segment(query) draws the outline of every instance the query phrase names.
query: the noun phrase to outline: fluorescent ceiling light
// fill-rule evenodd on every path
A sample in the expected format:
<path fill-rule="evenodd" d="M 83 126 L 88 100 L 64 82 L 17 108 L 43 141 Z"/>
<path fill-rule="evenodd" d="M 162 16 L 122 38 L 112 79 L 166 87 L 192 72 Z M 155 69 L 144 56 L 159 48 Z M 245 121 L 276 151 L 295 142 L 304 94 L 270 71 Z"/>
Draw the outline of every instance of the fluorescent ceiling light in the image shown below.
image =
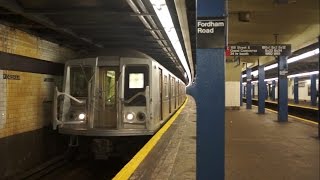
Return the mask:
<path fill-rule="evenodd" d="M 319 48 L 313 50 L 302 54 L 288 59 L 287 62 L 289 64 L 306 58 L 319 54 Z M 276 64 L 272 64 L 268 66 L 267 65 L 264 69 L 264 71 L 269 71 L 267 70 L 273 69 L 278 67 L 278 66 L 277 62 Z M 252 72 L 251 75 L 256 76 L 258 75 L 258 71 L 256 70 Z M 242 75 L 242 77 L 246 77 L 246 75 Z"/>
<path fill-rule="evenodd" d="M 294 74 L 287 76 L 288 80 L 290 78 L 299 77 L 303 77 L 312 75 L 317 74 L 319 74 L 319 71 L 311 71 L 313 72 L 308 72 L 304 73 Z M 263 81 L 269 81 L 276 80 L 277 82 L 278 78 L 277 77 L 275 78 L 266 79 Z"/>
<path fill-rule="evenodd" d="M 294 57 L 288 59 L 287 62 L 288 64 L 294 62 L 298 61 L 302 59 L 303 59 L 319 54 L 319 48 L 316 49 L 311 51 L 310 51 Z"/>
<path fill-rule="evenodd" d="M 264 71 L 269 71 L 267 70 L 273 69 L 279 66 L 277 65 L 279 64 L 271 64 L 273 65 L 266 66 L 264 69 Z"/>
<path fill-rule="evenodd" d="M 316 74 L 319 74 L 319 71 L 314 71 L 310 72 L 302 73 L 290 75 L 289 74 L 288 78 L 301 77 L 308 76 Z"/>
<path fill-rule="evenodd" d="M 192 84 L 191 83 L 191 73 L 180 42 L 175 28 L 172 19 L 168 8 L 165 0 L 150 0 L 151 3 L 166 33 L 178 56 L 181 63 L 187 74 L 189 81 L 188 85 Z"/>
<path fill-rule="evenodd" d="M 258 70 L 256 70 L 252 72 L 251 75 L 256 76 L 258 76 Z"/>
<path fill-rule="evenodd" d="M 274 81 L 272 80 L 278 81 L 278 78 L 270 78 L 268 79 L 263 80 L 266 81 Z"/>

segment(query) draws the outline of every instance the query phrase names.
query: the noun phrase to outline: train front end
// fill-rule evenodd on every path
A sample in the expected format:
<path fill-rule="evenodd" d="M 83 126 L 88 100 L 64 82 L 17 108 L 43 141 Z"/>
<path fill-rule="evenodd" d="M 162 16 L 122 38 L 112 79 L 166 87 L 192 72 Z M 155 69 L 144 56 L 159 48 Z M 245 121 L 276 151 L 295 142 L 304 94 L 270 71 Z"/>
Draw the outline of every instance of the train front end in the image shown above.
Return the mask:
<path fill-rule="evenodd" d="M 112 58 L 104 58 L 72 60 L 66 63 L 65 67 L 64 82 L 63 87 L 61 92 L 56 88 L 55 92 L 53 112 L 53 129 L 58 128 L 60 133 L 64 134 L 86 136 L 126 136 L 149 135 L 154 134 L 154 127 L 150 126 L 150 103 L 149 69 L 148 62 L 144 60 L 140 60 L 140 64 L 128 64 L 120 58 L 110 57 Z"/>

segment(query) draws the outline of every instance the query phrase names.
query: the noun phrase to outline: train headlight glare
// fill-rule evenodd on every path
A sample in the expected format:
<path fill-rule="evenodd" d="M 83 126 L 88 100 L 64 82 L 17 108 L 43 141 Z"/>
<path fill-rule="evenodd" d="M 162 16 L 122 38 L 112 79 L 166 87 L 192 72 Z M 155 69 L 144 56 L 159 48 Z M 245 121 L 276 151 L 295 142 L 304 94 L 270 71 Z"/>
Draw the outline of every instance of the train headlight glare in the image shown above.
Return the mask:
<path fill-rule="evenodd" d="M 134 114 L 132 113 L 127 113 L 126 115 L 126 119 L 130 121 L 132 121 L 134 118 Z"/>
<path fill-rule="evenodd" d="M 78 117 L 80 120 L 84 120 L 86 116 L 84 113 L 80 113 L 78 116 Z"/>

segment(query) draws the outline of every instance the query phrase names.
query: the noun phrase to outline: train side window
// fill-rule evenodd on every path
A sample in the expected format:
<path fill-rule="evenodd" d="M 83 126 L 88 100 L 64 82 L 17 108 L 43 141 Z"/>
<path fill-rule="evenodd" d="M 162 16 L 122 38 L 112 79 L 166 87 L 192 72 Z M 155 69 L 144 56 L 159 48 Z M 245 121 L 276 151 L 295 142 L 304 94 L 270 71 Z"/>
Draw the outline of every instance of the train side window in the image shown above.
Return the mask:
<path fill-rule="evenodd" d="M 175 95 L 175 80 L 173 76 L 172 81 L 172 93 L 174 97 Z"/>
<path fill-rule="evenodd" d="M 167 75 L 164 75 L 164 87 L 165 93 L 165 97 L 168 97 L 168 85 L 167 85 L 168 83 L 168 79 Z"/>

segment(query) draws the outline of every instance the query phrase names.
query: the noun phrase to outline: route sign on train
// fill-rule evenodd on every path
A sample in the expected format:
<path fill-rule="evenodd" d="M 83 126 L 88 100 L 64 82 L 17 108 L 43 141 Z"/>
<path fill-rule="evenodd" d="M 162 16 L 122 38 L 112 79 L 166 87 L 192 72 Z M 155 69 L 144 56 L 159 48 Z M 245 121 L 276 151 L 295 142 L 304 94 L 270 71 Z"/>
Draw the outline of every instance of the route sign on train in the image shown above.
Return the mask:
<path fill-rule="evenodd" d="M 275 45 L 271 44 L 259 45 L 244 45 L 238 44 L 240 45 L 229 45 L 226 51 L 226 56 L 287 56 L 291 55 L 291 45 L 289 44 L 283 44 Z"/>

